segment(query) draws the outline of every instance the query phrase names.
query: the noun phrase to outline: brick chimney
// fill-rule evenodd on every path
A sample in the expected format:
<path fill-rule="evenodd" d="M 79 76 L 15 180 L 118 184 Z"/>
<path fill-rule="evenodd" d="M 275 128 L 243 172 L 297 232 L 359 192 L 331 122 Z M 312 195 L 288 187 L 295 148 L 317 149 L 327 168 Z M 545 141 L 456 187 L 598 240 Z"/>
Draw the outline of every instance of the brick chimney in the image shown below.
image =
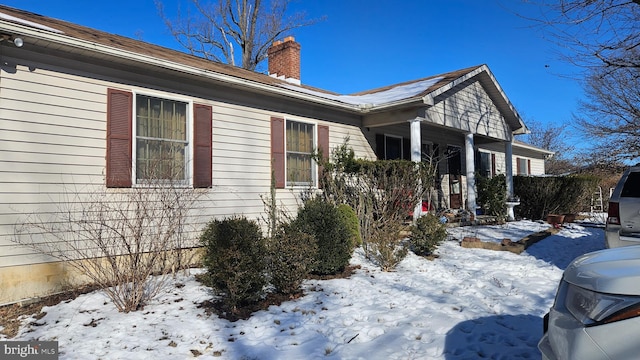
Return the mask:
<path fill-rule="evenodd" d="M 300 53 L 301 45 L 295 41 L 294 37 L 290 36 L 284 39 L 284 41 L 275 41 L 268 50 L 268 71 L 270 76 L 280 78 L 295 84 L 300 84 Z"/>

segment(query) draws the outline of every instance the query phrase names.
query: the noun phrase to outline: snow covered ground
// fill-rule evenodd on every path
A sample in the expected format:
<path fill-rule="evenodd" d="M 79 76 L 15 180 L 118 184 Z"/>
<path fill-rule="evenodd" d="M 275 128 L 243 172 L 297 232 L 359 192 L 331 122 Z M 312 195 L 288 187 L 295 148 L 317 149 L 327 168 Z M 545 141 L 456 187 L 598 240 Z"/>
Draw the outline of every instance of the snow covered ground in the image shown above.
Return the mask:
<path fill-rule="evenodd" d="M 362 267 L 350 279 L 306 281 L 306 296 L 256 313 L 248 320 L 232 322 L 207 315 L 196 305 L 213 296 L 192 277 L 198 270 L 175 280 L 175 285 L 142 311 L 125 314 L 117 312 L 106 296 L 99 292 L 83 295 L 71 301 L 43 309 L 47 314 L 33 325 L 23 327 L 15 340 L 59 340 L 60 359 L 356 359 L 536 359 L 540 357 L 536 345 L 542 334 L 542 317 L 552 304 L 557 284 L 565 267 L 578 255 L 604 248 L 603 229 L 573 224 L 532 246 L 523 254 L 460 247 L 455 239 L 473 235 L 485 240 L 509 238 L 515 241 L 528 234 L 547 228 L 547 224 L 525 221 L 518 221 L 499 226 L 450 229 L 451 239 L 440 246 L 438 259 L 431 261 L 410 254 L 394 272 L 384 273 L 368 262 L 358 249 L 351 262 Z"/>

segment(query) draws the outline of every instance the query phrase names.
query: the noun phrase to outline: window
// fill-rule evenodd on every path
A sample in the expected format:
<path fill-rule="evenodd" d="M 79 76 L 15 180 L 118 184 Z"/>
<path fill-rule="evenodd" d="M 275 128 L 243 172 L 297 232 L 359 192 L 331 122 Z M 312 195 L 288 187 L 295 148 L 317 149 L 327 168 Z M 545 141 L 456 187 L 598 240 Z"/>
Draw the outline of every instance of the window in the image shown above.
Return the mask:
<path fill-rule="evenodd" d="M 516 159 L 517 163 L 517 175 L 530 175 L 530 160 L 525 158 L 519 158 L 519 157 Z"/>
<path fill-rule="evenodd" d="M 476 171 L 483 176 L 488 178 L 492 176 L 492 167 L 491 154 L 484 152 L 477 152 L 477 167 Z"/>
<path fill-rule="evenodd" d="M 187 132 L 187 103 L 141 95 L 137 95 L 135 108 L 136 126 L 135 167 L 136 181 L 140 183 L 152 180 L 161 180 L 185 182 L 187 178 L 188 137 Z"/>
<path fill-rule="evenodd" d="M 411 160 L 411 140 L 400 136 L 377 133 L 375 136 L 375 153 L 378 159 L 383 160 L 397 160 L 402 159 Z"/>
<path fill-rule="evenodd" d="M 640 198 L 640 172 L 631 171 L 628 175 L 621 192 L 621 197 L 627 197 Z"/>
<path fill-rule="evenodd" d="M 308 185 L 313 184 L 314 178 L 313 166 L 314 164 L 312 157 L 314 149 L 315 135 L 315 126 L 312 124 L 286 120 L 286 165 L 287 185 L 291 186 L 300 185 Z"/>
<path fill-rule="evenodd" d="M 106 186 L 110 188 L 122 188 L 131 187 L 133 182 L 144 182 L 151 179 L 173 180 L 192 185 L 196 188 L 211 188 L 212 181 L 212 106 L 194 103 L 191 110 L 188 103 L 141 95 L 134 96 L 132 92 L 113 89 L 107 89 L 107 103 Z M 193 143 L 190 143 L 192 129 Z"/>
<path fill-rule="evenodd" d="M 329 127 L 325 125 L 316 125 L 309 123 L 287 120 L 280 117 L 271 117 L 271 162 L 276 188 L 282 189 L 286 186 L 294 186 L 298 185 L 313 186 L 317 184 L 317 174 L 323 174 L 323 169 L 312 160 L 311 155 L 317 148 L 325 159 L 330 155 L 329 141 Z"/>
<path fill-rule="evenodd" d="M 403 139 L 400 137 L 385 135 L 385 160 L 398 160 L 403 158 Z"/>

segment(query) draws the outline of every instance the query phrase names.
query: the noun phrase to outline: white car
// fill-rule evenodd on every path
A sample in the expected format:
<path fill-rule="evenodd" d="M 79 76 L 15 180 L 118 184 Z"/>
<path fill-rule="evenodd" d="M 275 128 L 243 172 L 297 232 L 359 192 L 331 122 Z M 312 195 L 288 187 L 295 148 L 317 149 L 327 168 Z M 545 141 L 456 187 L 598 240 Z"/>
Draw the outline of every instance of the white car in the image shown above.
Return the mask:
<path fill-rule="evenodd" d="M 640 246 L 630 246 L 593 252 L 576 258 L 566 269 L 558 289 L 554 304 L 544 321 L 544 334 L 538 345 L 544 359 L 574 359 L 578 360 L 603 359 L 640 359 L 640 275 Z"/>
<path fill-rule="evenodd" d="M 608 248 L 612 248 L 631 245 L 640 245 L 640 166 L 633 166 L 625 171 L 622 176 L 613 192 L 609 201 L 608 214 L 605 233 L 606 244 Z"/>

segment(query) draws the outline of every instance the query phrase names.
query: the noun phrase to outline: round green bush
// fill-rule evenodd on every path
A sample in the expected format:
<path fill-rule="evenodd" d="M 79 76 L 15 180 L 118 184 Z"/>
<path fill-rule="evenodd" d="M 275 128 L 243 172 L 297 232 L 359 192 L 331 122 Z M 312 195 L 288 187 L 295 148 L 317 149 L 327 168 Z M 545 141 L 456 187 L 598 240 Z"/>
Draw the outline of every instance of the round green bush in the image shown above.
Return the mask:
<path fill-rule="evenodd" d="M 257 301 L 262 297 L 264 287 L 267 283 L 265 274 L 266 266 L 265 262 L 266 246 L 259 225 L 254 221 L 241 217 L 235 217 L 227 219 L 211 221 L 204 230 L 200 238 L 205 250 L 203 261 L 211 285 L 223 293 L 223 302 L 233 311 L 239 306 L 246 305 Z"/>
<path fill-rule="evenodd" d="M 331 275 L 343 271 L 348 264 L 351 257 L 352 246 L 351 245 L 351 235 L 345 220 L 335 206 L 319 198 L 315 198 L 305 202 L 304 207 L 298 212 L 298 216 L 294 221 L 293 225 L 305 232 L 314 236 L 317 244 L 317 250 L 315 253 L 315 261 L 313 272 L 320 275 Z"/>
<path fill-rule="evenodd" d="M 358 246 L 362 246 L 362 238 L 360 230 L 360 225 L 358 217 L 356 213 L 352 207 L 346 204 L 340 204 L 337 208 L 347 226 L 348 230 L 350 236 L 352 249 Z"/>
<path fill-rule="evenodd" d="M 441 223 L 438 217 L 430 213 L 417 219 L 411 228 L 411 235 L 409 240 L 413 251 L 418 255 L 422 256 L 432 254 L 439 244 L 446 239 L 447 234 L 445 225 Z"/>

